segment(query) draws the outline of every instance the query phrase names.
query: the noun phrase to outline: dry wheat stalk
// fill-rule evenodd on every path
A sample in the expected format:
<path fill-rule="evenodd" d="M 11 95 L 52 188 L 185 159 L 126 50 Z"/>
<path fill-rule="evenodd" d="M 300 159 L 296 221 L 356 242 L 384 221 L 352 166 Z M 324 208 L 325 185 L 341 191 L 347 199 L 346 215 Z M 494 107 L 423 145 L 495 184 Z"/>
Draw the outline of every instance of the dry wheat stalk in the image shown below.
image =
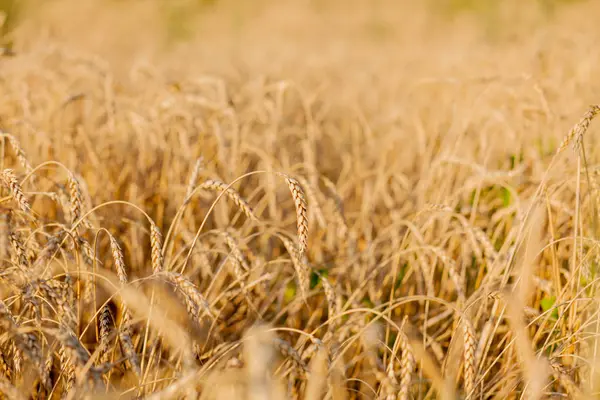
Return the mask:
<path fill-rule="evenodd" d="M 0 179 L 3 185 L 10 191 L 11 195 L 21 210 L 27 214 L 31 213 L 31 208 L 29 203 L 21 187 L 14 174 L 12 169 L 6 169 L 0 172 Z"/>
<path fill-rule="evenodd" d="M 258 219 L 253 212 L 250 206 L 241 196 L 236 190 L 230 187 L 226 184 L 218 180 L 211 179 L 204 182 L 201 186 L 202 189 L 207 190 L 218 192 L 225 192 L 225 193 L 243 213 L 248 218 L 254 221 L 258 221 Z"/>
<path fill-rule="evenodd" d="M 122 305 L 122 315 L 121 330 L 119 333 L 119 339 L 123 352 L 136 376 L 141 377 L 141 369 L 132 339 L 129 324 L 131 317 L 130 313 L 126 306 Z M 109 234 L 110 246 L 117 275 L 121 285 L 126 285 L 128 282 L 126 270 L 123 258 L 123 254 L 119 245 L 115 238 Z"/>
<path fill-rule="evenodd" d="M 307 249 L 308 239 L 308 217 L 307 204 L 304 192 L 298 181 L 296 179 L 289 176 L 285 176 L 285 179 L 288 185 L 293 198 L 296 210 L 297 218 L 298 249 L 298 254 L 303 255 Z"/>

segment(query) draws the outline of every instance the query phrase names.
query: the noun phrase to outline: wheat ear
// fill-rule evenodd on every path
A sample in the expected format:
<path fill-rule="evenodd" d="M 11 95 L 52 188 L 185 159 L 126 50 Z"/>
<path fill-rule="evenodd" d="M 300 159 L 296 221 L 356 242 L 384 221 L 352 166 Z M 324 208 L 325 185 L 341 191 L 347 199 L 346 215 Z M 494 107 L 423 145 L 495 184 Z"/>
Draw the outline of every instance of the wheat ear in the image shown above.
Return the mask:
<path fill-rule="evenodd" d="M 305 259 L 298 252 L 296 244 L 289 239 L 281 235 L 280 238 L 284 244 L 287 251 L 290 255 L 292 260 L 292 263 L 295 269 L 298 280 L 300 291 L 302 298 L 306 301 L 309 289 L 310 289 L 310 267 L 306 263 Z"/>
<path fill-rule="evenodd" d="M 306 198 L 303 190 L 300 184 L 296 179 L 289 176 L 285 176 L 285 179 L 288 185 L 294 201 L 296 210 L 297 218 L 298 252 L 301 256 L 304 254 L 307 248 L 308 236 L 308 215 Z"/>
<path fill-rule="evenodd" d="M 600 106 L 596 105 L 591 105 L 588 110 L 577 124 L 573 126 L 561 143 L 558 148 L 556 154 L 560 153 L 575 139 L 574 147 L 575 151 L 580 145 L 584 135 L 588 129 L 591 122 L 594 118 L 600 111 Z"/>
<path fill-rule="evenodd" d="M 27 157 L 25 152 L 21 146 L 19 142 L 13 135 L 6 133 L 0 133 L 1 136 L 6 138 L 9 142 L 14 153 L 15 153 L 16 157 L 20 164 L 25 170 L 28 174 L 34 170 L 33 169 Z"/>
<path fill-rule="evenodd" d="M 197 184 L 200 172 L 203 170 L 204 160 L 202 156 L 197 159 L 189 179 L 185 197 L 186 201 L 192 194 Z"/>
<path fill-rule="evenodd" d="M 400 373 L 400 390 L 398 394 L 398 400 L 408 400 L 409 398 L 412 377 L 415 367 L 415 361 L 411 346 L 407 337 L 403 330 L 398 333 L 400 340 L 401 357 L 400 364 L 401 368 Z"/>
<path fill-rule="evenodd" d="M 211 179 L 204 182 L 201 186 L 202 189 L 207 190 L 218 192 L 225 192 L 225 193 L 243 213 L 248 218 L 254 221 L 258 221 L 258 219 L 253 212 L 252 209 L 245 199 L 243 199 L 239 193 L 234 189 L 230 187 L 226 184 L 218 180 Z"/>
<path fill-rule="evenodd" d="M 16 202 L 22 211 L 28 214 L 32 211 L 29 203 L 25 196 L 21 186 L 14 175 L 13 170 L 9 169 L 6 169 L 0 172 L 0 178 L 3 184 L 10 192 L 12 197 Z"/>
<path fill-rule="evenodd" d="M 184 295 L 188 311 L 194 318 L 198 322 L 201 316 L 198 311 L 201 309 L 212 318 L 215 319 L 215 314 L 207 301 L 194 284 L 181 274 L 179 273 L 168 271 L 166 271 L 161 273 L 166 279 L 180 290 Z"/>
<path fill-rule="evenodd" d="M 474 388 L 475 390 L 475 381 L 476 365 L 475 358 L 477 343 L 474 331 L 469 321 L 463 319 L 464 349 L 464 386 L 466 397 L 466 399 L 471 399 L 475 397 Z"/>
<path fill-rule="evenodd" d="M 151 248 L 151 255 L 153 271 L 154 273 L 158 273 L 162 271 L 164 267 L 164 259 L 162 251 L 162 235 L 157 225 L 151 222 L 150 230 Z"/>

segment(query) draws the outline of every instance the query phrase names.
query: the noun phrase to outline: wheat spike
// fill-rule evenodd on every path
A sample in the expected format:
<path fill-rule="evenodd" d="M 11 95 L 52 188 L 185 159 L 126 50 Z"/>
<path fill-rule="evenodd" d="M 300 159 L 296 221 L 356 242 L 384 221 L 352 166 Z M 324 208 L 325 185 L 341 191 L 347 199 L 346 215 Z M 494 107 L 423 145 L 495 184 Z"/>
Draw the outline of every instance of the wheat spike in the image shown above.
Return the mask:
<path fill-rule="evenodd" d="M 122 285 L 127 285 L 128 280 L 123 254 L 120 246 L 114 236 L 109 235 L 110 245 L 114 263 L 117 274 L 119 280 Z"/>
<path fill-rule="evenodd" d="M 329 322 L 328 326 L 329 332 L 333 332 L 340 322 L 340 320 L 337 316 L 341 311 L 340 304 L 337 298 L 334 288 L 329 281 L 324 275 L 320 277 L 322 283 L 326 298 L 328 306 L 328 314 Z"/>
<path fill-rule="evenodd" d="M 112 324 L 113 318 L 109 307 L 107 304 L 102 307 L 98 316 L 99 333 L 100 359 L 102 363 L 108 362 L 110 357 L 109 348 L 110 337 L 112 328 Z"/>
<path fill-rule="evenodd" d="M 79 182 L 73 173 L 69 173 L 68 179 L 69 199 L 70 208 L 71 216 L 71 223 L 73 224 L 79 220 L 82 216 L 84 212 L 84 203 L 82 195 L 81 186 Z M 90 227 L 90 225 L 85 219 L 82 223 L 85 227 Z"/>
<path fill-rule="evenodd" d="M 298 284 L 303 299 L 306 301 L 309 289 L 310 289 L 310 268 L 307 264 L 304 258 L 298 253 L 296 244 L 289 239 L 281 235 L 280 238 L 284 244 L 287 251 L 290 255 L 292 260 L 292 263 L 295 269 L 298 280 Z"/>
<path fill-rule="evenodd" d="M 412 380 L 412 376 L 415 366 L 415 361 L 409 341 L 404 332 L 400 331 L 398 334 L 400 338 L 401 359 L 400 363 L 401 367 L 400 378 L 400 390 L 398 396 L 398 400 L 408 400 L 410 397 L 410 389 Z"/>
<path fill-rule="evenodd" d="M 151 235 L 151 255 L 153 270 L 154 274 L 161 272 L 164 267 L 164 258 L 162 252 L 162 235 L 158 227 L 152 221 L 150 229 Z"/>
<path fill-rule="evenodd" d="M 186 200 L 191 196 L 193 192 L 196 187 L 200 172 L 203 170 L 204 160 L 202 156 L 197 159 L 189 179 L 187 187 L 185 196 Z"/>
<path fill-rule="evenodd" d="M 132 341 L 130 329 L 124 326 L 119 334 L 119 339 L 123 352 L 136 376 L 139 378 L 142 376 L 142 372 L 137 353 L 136 354 L 135 348 Z"/>
<path fill-rule="evenodd" d="M 307 248 L 308 236 L 308 215 L 306 199 L 300 183 L 296 179 L 289 176 L 285 177 L 294 201 L 296 210 L 297 218 L 298 250 L 299 254 L 303 255 Z"/>
<path fill-rule="evenodd" d="M 288 357 L 292 360 L 295 366 L 301 369 L 304 373 L 308 373 L 308 368 L 300 355 L 296 350 L 290 343 L 285 340 L 276 337 L 273 339 L 275 346 L 280 352 L 283 356 Z"/>
<path fill-rule="evenodd" d="M 243 291 L 246 290 L 245 286 L 246 274 L 250 269 L 248 263 L 243 255 L 234 238 L 230 233 L 226 231 L 222 231 L 221 234 L 224 238 L 231 252 L 232 257 L 232 261 L 233 271 L 241 286 Z"/>
<path fill-rule="evenodd" d="M 565 370 L 561 363 L 555 358 L 551 358 L 549 361 L 550 366 L 552 370 L 552 373 L 556 380 L 564 387 L 571 398 L 577 399 L 582 398 L 582 392 L 574 381 Z"/>
<path fill-rule="evenodd" d="M 594 118 L 600 111 L 600 106 L 596 105 L 591 105 L 587 112 L 583 116 L 579 122 L 575 125 L 571 129 L 565 137 L 559 146 L 556 153 L 557 154 L 561 153 L 575 138 L 575 142 L 573 144 L 574 150 L 578 150 L 579 146 L 580 146 L 584 136 L 588 129 L 591 122 Z"/>
<path fill-rule="evenodd" d="M 477 346 L 475 334 L 469 321 L 463 320 L 464 348 L 464 387 L 467 400 L 468 399 L 474 398 L 476 366 L 475 354 Z"/>
<path fill-rule="evenodd" d="M 197 312 L 201 309 L 212 318 L 215 319 L 215 314 L 211 309 L 210 305 L 194 284 L 181 274 L 179 273 L 169 271 L 167 272 L 162 272 L 161 275 L 174 285 L 183 293 L 188 307 L 188 311 L 197 322 L 202 316 Z"/>
<path fill-rule="evenodd" d="M 254 221 L 258 221 L 258 218 L 256 217 L 247 201 L 243 199 L 239 193 L 235 190 L 219 180 L 212 179 L 204 182 L 201 186 L 202 189 L 207 190 L 218 192 L 222 192 L 224 191 L 228 198 L 233 201 L 236 206 L 241 210 L 246 217 Z"/>
<path fill-rule="evenodd" d="M 6 138 L 11 146 L 16 157 L 20 164 L 24 169 L 27 174 L 33 171 L 33 169 L 27 157 L 25 152 L 22 148 L 19 142 L 13 135 L 6 133 L 0 132 L 1 136 Z"/>
<path fill-rule="evenodd" d="M 10 169 L 6 169 L 0 172 L 0 179 L 2 180 L 2 184 L 10 191 L 11 195 L 18 205 L 21 210 L 27 214 L 31 213 L 31 208 L 29 203 L 25 196 L 23 191 L 12 170 Z"/>

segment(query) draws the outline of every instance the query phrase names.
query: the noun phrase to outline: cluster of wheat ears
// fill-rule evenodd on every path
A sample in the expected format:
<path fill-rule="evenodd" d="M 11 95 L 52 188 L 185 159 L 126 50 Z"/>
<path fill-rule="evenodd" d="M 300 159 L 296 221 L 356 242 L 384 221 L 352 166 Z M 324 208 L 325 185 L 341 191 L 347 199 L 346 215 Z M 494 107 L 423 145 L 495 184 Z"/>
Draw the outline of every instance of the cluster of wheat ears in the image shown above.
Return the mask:
<path fill-rule="evenodd" d="M 399 26 L 399 36 L 368 21 L 364 40 L 351 35 L 362 15 L 345 14 L 329 49 L 341 62 L 310 51 L 335 18 L 308 28 L 289 22 L 289 37 L 307 31 L 305 50 L 288 49 L 290 40 L 274 45 L 279 51 L 259 53 L 277 40 L 264 32 L 263 22 L 245 28 L 251 45 L 234 37 L 249 64 L 221 75 L 178 73 L 182 60 L 160 70 L 142 60 L 120 68 L 73 47 L 44 39 L 77 23 L 77 17 L 38 35 L 40 46 L 25 39 L 0 61 L 0 396 L 9 399 L 145 398 L 150 399 L 383 399 L 594 398 L 600 391 L 600 310 L 597 290 L 600 267 L 600 178 L 592 136 L 599 105 L 585 110 L 584 100 L 597 95 L 597 66 L 591 16 L 564 13 L 569 29 L 539 28 L 541 33 L 514 33 L 522 42 L 500 36 L 498 48 L 472 41 L 465 23 L 453 38 L 428 26 L 420 26 L 416 17 Z M 419 31 L 428 46 L 394 43 Z M 269 54 L 277 54 L 284 75 L 269 71 Z M 203 60 L 217 56 L 218 38 L 206 45 Z M 585 113 L 559 144 L 554 141 L 580 114 Z M 266 12 L 265 19 L 282 30 L 286 22 Z M 354 69 L 352 53 L 372 54 Z M 109 56 L 127 35 L 116 35 Z M 315 62 L 317 74 L 299 71 Z M 292 62 L 297 50 L 305 64 Z M 369 35 L 385 44 L 375 47 Z M 387 74 L 402 65 L 402 74 Z"/>
<path fill-rule="evenodd" d="M 570 234 L 567 221 L 547 221 L 543 215 L 562 204 L 543 201 L 548 189 L 542 180 L 527 210 L 518 211 L 501 247 L 495 244 L 488 234 L 451 206 L 431 204 L 408 219 L 400 219 L 381 229 L 377 239 L 353 230 L 344 213 L 343 201 L 332 182 L 317 173 L 303 177 L 275 171 L 254 171 L 227 184 L 215 178 L 200 180 L 208 173 L 201 157 L 191 167 L 183 201 L 167 226 L 166 241 L 156 222 L 143 209 L 124 201 L 110 201 L 94 206 L 76 174 L 57 161 L 49 161 L 33 167 L 16 137 L 2 132 L 2 272 L 0 390 L 9 398 L 98 395 L 105 393 L 156 398 L 224 398 L 228 396 L 253 398 L 351 398 L 360 393 L 387 399 L 408 399 L 434 391 L 450 399 L 460 392 L 467 398 L 477 398 L 481 392 L 505 394 L 526 390 L 533 393 L 552 390 L 574 396 L 582 393 L 579 385 L 595 366 L 566 360 L 571 356 L 593 355 L 583 334 L 590 327 L 588 289 L 598 266 L 591 260 L 564 267 L 570 255 L 557 239 Z M 297 230 L 291 235 L 286 224 L 262 219 L 234 186 L 254 192 L 243 180 L 260 175 L 287 186 L 293 201 Z M 106 227 L 95 215 L 98 210 L 117 206 L 129 208 L 143 218 L 128 221 L 142 231 L 127 242 L 115 227 Z M 560 304 L 551 304 L 543 312 L 527 306 L 530 284 L 540 288 L 536 295 L 555 293 L 551 285 L 576 286 Z M 566 136 L 556 155 L 572 144 L 583 154 L 582 138 L 600 107 L 594 105 Z M 553 235 L 546 267 L 550 276 L 538 276 L 543 239 L 546 227 Z M 202 192 L 217 195 L 210 206 L 186 213 Z M 573 247 L 574 259 L 584 247 L 584 260 L 599 253 L 582 243 Z M 218 201 L 229 201 L 233 208 L 212 219 Z M 512 357 L 524 365 L 525 379 L 505 360 Z M 394 244 L 382 252 L 376 244 L 385 238 Z M 387 228 L 404 232 L 385 237 Z M 446 225 L 445 237 L 439 237 L 439 225 Z M 435 225 L 436 241 L 427 238 Z M 546 203 L 548 210 L 535 210 Z"/>

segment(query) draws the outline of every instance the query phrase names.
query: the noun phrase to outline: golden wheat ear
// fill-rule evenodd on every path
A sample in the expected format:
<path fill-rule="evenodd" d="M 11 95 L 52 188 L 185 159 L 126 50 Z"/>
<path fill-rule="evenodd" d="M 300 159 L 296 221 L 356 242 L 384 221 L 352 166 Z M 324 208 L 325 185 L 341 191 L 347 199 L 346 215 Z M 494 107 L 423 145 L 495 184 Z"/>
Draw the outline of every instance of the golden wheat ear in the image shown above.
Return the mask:
<path fill-rule="evenodd" d="M 225 192 L 225 194 L 242 212 L 246 217 L 253 221 L 258 221 L 258 219 L 254 213 L 252 209 L 246 200 L 234 189 L 230 187 L 224 183 L 218 180 L 214 179 L 210 179 L 201 184 L 201 188 L 205 190 L 213 191 L 218 193 Z"/>
<path fill-rule="evenodd" d="M 295 205 L 297 218 L 298 252 L 301 257 L 304 254 L 308 245 L 308 235 L 309 231 L 308 224 L 308 213 L 306 197 L 300 183 L 294 178 L 288 175 L 282 174 L 287 183 Z"/>
<path fill-rule="evenodd" d="M 21 210 L 27 214 L 31 214 L 31 207 L 25 195 L 21 186 L 16 177 L 11 169 L 6 169 L 0 172 L 0 180 L 3 186 L 10 191 L 11 196 L 17 204 Z"/>

